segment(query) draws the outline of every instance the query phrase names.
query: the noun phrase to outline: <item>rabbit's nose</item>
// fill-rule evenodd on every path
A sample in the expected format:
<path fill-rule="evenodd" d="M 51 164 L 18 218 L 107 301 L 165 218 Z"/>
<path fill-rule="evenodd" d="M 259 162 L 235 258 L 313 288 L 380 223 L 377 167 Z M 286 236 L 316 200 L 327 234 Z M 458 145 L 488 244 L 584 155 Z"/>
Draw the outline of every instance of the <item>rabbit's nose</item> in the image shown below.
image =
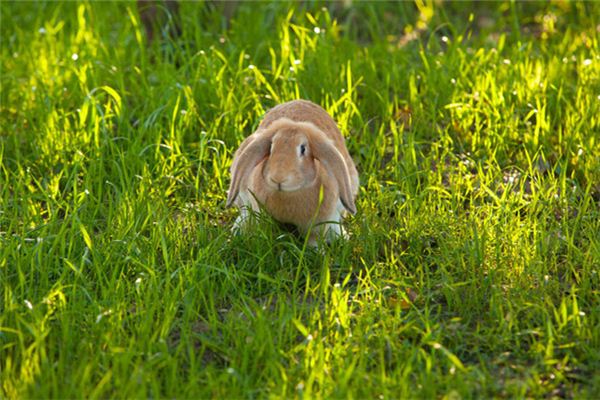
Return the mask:
<path fill-rule="evenodd" d="M 281 191 L 282 189 L 282 184 L 287 180 L 283 177 L 271 177 L 273 176 L 269 177 L 269 178 L 274 185 L 277 186 L 278 190 Z"/>

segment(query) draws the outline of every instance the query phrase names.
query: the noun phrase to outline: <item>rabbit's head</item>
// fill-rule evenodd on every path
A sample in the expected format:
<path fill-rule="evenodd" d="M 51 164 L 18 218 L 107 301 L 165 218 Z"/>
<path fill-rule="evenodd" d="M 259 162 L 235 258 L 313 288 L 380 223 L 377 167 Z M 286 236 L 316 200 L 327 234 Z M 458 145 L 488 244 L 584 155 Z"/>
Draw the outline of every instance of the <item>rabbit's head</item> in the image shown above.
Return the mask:
<path fill-rule="evenodd" d="M 316 178 L 317 174 L 314 157 L 308 136 L 302 130 L 295 127 L 284 127 L 272 136 L 268 157 L 265 161 L 262 172 L 265 183 L 273 190 L 288 192 L 296 191 L 311 185 Z"/>
<path fill-rule="evenodd" d="M 356 212 L 353 195 L 351 189 L 350 174 L 344 158 L 331 139 L 312 123 L 294 121 L 282 117 L 264 129 L 260 129 L 248 138 L 246 142 L 239 149 L 232 167 L 232 180 L 227 202 L 228 207 L 235 201 L 240 189 L 240 183 L 244 181 L 263 160 L 262 174 L 264 185 L 268 186 L 272 191 L 293 192 L 309 187 L 313 184 L 317 176 L 317 162 L 324 166 L 328 173 L 337 181 L 340 199 L 345 208 L 352 213 Z"/>

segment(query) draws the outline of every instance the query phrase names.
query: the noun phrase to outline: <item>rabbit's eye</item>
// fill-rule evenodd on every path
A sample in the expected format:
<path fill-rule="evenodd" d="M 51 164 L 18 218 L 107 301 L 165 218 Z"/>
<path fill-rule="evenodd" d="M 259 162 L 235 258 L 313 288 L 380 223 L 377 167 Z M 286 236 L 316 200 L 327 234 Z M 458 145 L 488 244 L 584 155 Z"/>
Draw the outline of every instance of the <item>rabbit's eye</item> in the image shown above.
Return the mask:
<path fill-rule="evenodd" d="M 300 155 L 303 156 L 305 155 L 306 149 L 306 145 L 302 144 L 300 146 Z"/>

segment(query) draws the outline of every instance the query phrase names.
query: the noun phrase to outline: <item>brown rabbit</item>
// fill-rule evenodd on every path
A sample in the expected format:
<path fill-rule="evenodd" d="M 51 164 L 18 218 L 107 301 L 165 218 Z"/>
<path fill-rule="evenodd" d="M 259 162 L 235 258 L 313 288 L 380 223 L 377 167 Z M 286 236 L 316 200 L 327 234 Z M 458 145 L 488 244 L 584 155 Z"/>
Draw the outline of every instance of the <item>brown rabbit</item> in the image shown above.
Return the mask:
<path fill-rule="evenodd" d="M 232 177 L 226 206 L 236 205 L 241 213 L 234 225 L 235 229 L 243 227 L 248 216 L 248 207 L 257 212 L 262 208 L 278 221 L 295 225 L 305 234 L 311 232 L 309 243 L 315 246 L 318 237 L 324 234 L 328 237 L 343 235 L 341 224 L 345 211 L 356 213 L 355 201 L 359 185 L 357 169 L 346 148 L 344 139 L 335 122 L 323 108 L 307 100 L 295 100 L 277 106 L 266 113 L 257 131 L 243 141 L 235 154 L 231 168 Z"/>

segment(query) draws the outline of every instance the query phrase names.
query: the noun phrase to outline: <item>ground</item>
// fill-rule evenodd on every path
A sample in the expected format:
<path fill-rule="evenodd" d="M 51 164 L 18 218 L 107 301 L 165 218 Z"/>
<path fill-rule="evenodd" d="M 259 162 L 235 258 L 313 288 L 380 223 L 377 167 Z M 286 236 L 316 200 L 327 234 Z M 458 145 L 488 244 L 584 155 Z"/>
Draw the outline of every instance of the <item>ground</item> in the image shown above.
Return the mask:
<path fill-rule="evenodd" d="M 217 397 L 333 398 L 596 397 L 600 388 L 600 3 L 562 1 L 538 3 L 345 2 L 241 3 L 233 7 L 214 2 L 179 4 L 179 29 L 169 29 L 167 7 L 152 41 L 147 40 L 135 2 L 1 2 L 0 121 L 0 398 Z M 337 121 L 360 172 L 359 212 L 344 223 L 350 237 L 315 250 L 305 247 L 305 238 L 264 216 L 257 217 L 253 233 L 237 236 L 230 232 L 238 211 L 225 208 L 231 158 L 238 144 L 254 130 L 265 110 L 296 97 L 320 103 Z"/>

